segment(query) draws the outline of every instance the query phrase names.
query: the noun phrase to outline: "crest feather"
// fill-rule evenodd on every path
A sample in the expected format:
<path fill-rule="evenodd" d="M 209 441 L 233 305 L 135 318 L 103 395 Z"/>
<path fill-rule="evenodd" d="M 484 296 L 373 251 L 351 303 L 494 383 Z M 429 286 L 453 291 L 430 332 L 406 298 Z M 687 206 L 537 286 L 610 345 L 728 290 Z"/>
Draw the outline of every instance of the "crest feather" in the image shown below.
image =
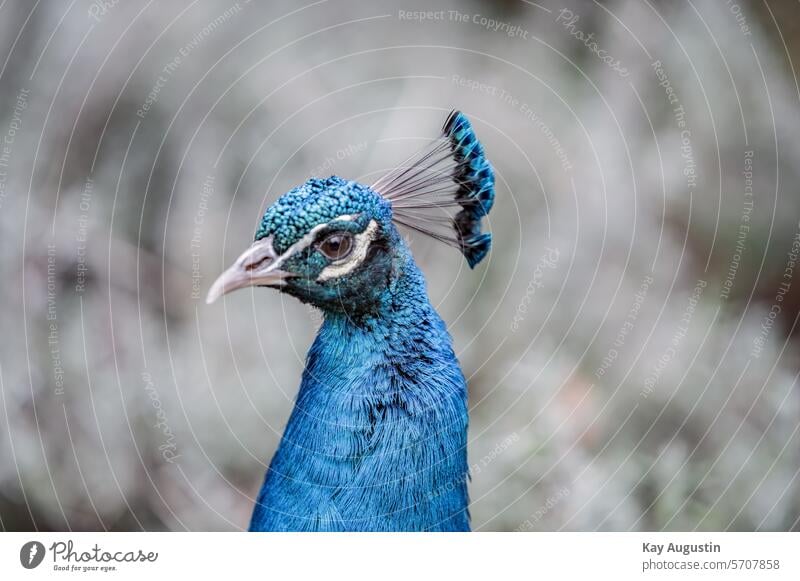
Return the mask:
<path fill-rule="evenodd" d="M 459 111 L 453 110 L 443 125 L 441 136 L 373 185 L 372 189 L 391 202 L 394 221 L 459 249 L 472 269 L 487 255 L 491 245 L 491 234 L 481 232 L 481 219 L 489 213 L 494 201 L 494 171 L 467 117 Z"/>

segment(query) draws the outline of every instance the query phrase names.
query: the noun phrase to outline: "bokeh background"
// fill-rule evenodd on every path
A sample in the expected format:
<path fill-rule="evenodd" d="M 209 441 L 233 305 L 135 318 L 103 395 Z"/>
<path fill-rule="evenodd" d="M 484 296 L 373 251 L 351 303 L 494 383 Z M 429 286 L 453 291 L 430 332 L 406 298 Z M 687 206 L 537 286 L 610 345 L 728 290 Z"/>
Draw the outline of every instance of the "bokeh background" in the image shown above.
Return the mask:
<path fill-rule="evenodd" d="M 414 254 L 428 278 L 431 297 L 450 327 L 470 388 L 471 513 L 476 530 L 791 530 L 800 522 L 800 458 L 797 319 L 800 308 L 800 114 L 796 65 L 800 60 L 800 5 L 794 1 L 438 2 L 313 1 L 0 1 L 0 273 L 3 283 L 0 317 L 0 527 L 6 530 L 237 530 L 246 527 L 255 495 L 289 414 L 307 350 L 321 315 L 270 290 L 241 291 L 210 307 L 202 301 L 212 280 L 250 241 L 260 214 L 277 196 L 311 176 L 335 174 L 371 182 L 434 136 L 451 107 L 469 114 L 498 172 L 498 197 L 490 220 L 495 242 L 490 259 L 471 272 L 455 251 L 409 233 Z"/>

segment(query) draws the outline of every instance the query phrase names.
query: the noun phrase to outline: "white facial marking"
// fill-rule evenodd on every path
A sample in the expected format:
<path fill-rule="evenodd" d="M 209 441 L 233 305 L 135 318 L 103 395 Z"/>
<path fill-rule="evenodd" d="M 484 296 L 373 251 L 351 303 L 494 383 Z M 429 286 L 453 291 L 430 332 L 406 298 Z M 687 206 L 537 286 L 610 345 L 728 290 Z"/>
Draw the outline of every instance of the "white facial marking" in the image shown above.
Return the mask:
<path fill-rule="evenodd" d="M 354 247 L 348 256 L 325 267 L 320 273 L 317 279 L 318 282 L 323 282 L 335 278 L 340 277 L 352 271 L 360 265 L 366 257 L 369 246 L 374 239 L 379 225 L 372 219 L 364 231 L 354 236 Z"/>
<path fill-rule="evenodd" d="M 309 232 L 296 242 L 290 246 L 287 250 L 276 259 L 273 264 L 276 269 L 286 260 L 295 254 L 301 251 L 312 244 L 315 240 L 316 234 L 328 226 L 331 222 L 344 221 L 353 221 L 359 216 L 357 215 L 343 215 L 336 218 L 327 223 L 318 225 L 312 228 Z"/>
<path fill-rule="evenodd" d="M 311 229 L 309 232 L 296 242 L 289 247 L 284 253 L 279 256 L 275 262 L 276 267 L 280 266 L 283 262 L 295 254 L 301 251 L 313 243 L 315 238 L 316 234 L 325 228 L 328 224 L 319 224 Z"/>

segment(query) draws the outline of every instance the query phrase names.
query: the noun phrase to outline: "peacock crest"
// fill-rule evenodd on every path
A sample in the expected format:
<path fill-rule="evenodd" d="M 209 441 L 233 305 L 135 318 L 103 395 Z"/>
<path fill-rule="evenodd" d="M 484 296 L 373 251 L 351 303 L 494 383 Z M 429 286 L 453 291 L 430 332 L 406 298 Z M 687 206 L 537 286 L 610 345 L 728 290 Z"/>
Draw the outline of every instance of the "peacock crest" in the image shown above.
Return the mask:
<path fill-rule="evenodd" d="M 491 243 L 491 234 L 481 232 L 481 219 L 491 211 L 494 200 L 494 171 L 467 117 L 459 111 L 453 110 L 443 125 L 441 136 L 429 146 L 424 148 L 394 170 L 377 181 L 370 187 L 391 203 L 395 222 L 439 240 L 460 250 L 471 268 L 475 266 L 488 254 Z"/>

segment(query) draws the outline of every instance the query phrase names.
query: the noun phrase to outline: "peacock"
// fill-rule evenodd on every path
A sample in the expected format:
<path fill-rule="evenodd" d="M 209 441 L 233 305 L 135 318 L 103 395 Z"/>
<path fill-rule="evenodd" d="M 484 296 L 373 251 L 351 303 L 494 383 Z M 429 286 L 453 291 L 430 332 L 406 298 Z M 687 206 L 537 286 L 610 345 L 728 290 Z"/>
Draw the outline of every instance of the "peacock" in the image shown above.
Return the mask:
<path fill-rule="evenodd" d="M 313 178 L 284 194 L 264 212 L 252 244 L 214 283 L 208 292 L 208 304 L 234 289 L 253 286 L 272 287 L 320 309 L 325 317 L 307 356 L 294 408 L 260 490 L 249 527 L 253 531 L 470 531 L 467 447 L 468 412 L 466 383 L 445 325 L 428 299 L 425 280 L 397 226 L 406 227 L 459 249 L 472 269 L 488 255 L 492 234 L 482 231 L 482 221 L 493 205 L 495 190 L 494 172 L 468 118 L 458 110 L 449 113 L 439 137 L 371 186 L 337 177 Z"/>

